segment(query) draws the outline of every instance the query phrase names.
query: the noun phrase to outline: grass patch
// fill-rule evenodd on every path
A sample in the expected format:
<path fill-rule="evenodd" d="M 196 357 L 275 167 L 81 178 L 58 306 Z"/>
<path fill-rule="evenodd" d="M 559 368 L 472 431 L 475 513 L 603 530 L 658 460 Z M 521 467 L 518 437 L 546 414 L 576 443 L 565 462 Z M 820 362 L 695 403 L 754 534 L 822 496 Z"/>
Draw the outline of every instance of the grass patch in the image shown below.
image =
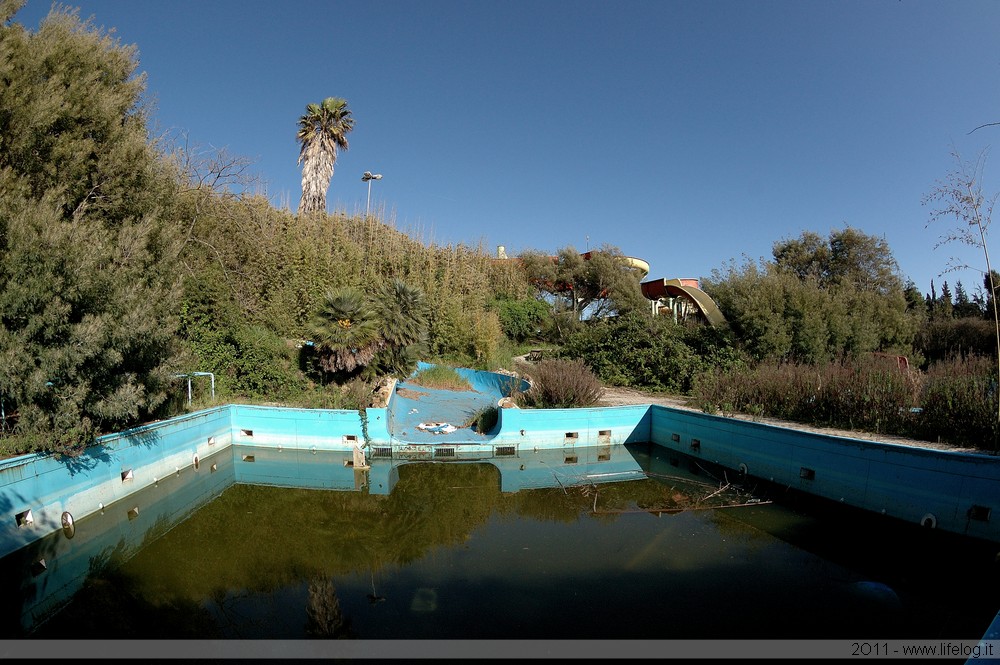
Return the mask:
<path fill-rule="evenodd" d="M 472 385 L 453 368 L 440 365 L 435 365 L 419 371 L 406 382 L 430 388 L 449 390 L 472 390 Z"/>
<path fill-rule="evenodd" d="M 496 406 L 487 406 L 476 412 L 463 426 L 473 429 L 476 433 L 483 434 L 489 433 L 497 424 L 499 417 L 499 408 Z"/>

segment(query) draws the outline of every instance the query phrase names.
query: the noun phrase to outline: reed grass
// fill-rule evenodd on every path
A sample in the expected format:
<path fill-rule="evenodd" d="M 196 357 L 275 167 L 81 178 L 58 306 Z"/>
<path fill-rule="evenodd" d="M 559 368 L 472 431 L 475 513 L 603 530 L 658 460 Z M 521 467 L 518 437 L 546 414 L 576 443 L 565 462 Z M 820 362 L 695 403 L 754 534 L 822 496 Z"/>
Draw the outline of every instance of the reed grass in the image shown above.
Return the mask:
<path fill-rule="evenodd" d="M 926 371 L 900 368 L 891 358 L 871 357 L 821 365 L 786 363 L 767 363 L 735 372 L 712 370 L 700 374 L 695 381 L 692 398 L 706 412 L 738 413 L 780 419 L 812 425 L 899 436 L 995 451 L 998 439 L 996 366 L 993 358 L 974 357 L 953 357 L 933 364 Z"/>

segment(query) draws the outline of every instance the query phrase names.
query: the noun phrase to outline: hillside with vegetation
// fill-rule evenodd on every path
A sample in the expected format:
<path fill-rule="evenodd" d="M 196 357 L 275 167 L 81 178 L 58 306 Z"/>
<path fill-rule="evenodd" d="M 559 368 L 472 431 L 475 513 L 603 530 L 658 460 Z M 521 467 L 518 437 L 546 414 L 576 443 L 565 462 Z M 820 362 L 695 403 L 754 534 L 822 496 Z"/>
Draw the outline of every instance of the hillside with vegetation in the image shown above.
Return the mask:
<path fill-rule="evenodd" d="M 885 241 L 851 228 L 775 241 L 772 260 L 729 265 L 701 281 L 728 321 L 720 327 L 655 315 L 640 289 L 640 275 L 626 266 L 617 247 L 606 245 L 585 261 L 573 247 L 547 248 L 500 260 L 480 246 L 430 243 L 378 215 L 326 212 L 325 188 L 352 126 L 347 102 L 334 97 L 308 106 L 299 123 L 304 196 L 297 211 L 277 208 L 255 191 L 245 158 L 191 149 L 181 137 L 153 136 L 135 52 L 66 10 L 56 11 L 33 33 L 14 21 L 20 1 L 0 3 L 0 278 L 0 455 L 43 450 L 76 455 L 98 435 L 214 405 L 235 402 L 350 409 L 365 409 L 388 378 L 410 376 L 418 360 L 480 369 L 534 371 L 537 389 L 520 397 L 523 406 L 591 405 L 602 384 L 682 395 L 707 412 L 737 412 L 998 449 L 997 344 L 990 277 L 970 295 L 960 282 L 923 295 L 902 277 Z M 533 348 L 552 349 L 545 364 L 515 366 L 514 359 Z M 198 376 L 190 404 L 186 388 L 193 371 L 214 375 L 214 398 Z"/>

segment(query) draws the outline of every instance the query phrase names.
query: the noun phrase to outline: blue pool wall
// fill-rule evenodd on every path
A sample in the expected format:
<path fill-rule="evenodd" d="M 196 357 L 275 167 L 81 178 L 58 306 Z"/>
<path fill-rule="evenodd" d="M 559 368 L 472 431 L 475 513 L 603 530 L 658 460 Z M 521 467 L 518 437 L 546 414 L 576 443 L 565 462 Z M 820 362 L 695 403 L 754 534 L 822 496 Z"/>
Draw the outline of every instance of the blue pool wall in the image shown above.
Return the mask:
<path fill-rule="evenodd" d="M 77 521 L 173 476 L 201 470 L 202 461 L 223 451 L 233 457 L 234 449 L 249 445 L 265 450 L 336 452 L 338 465 L 352 459 L 356 442 L 363 443 L 364 426 L 357 410 L 317 410 L 231 405 L 200 411 L 102 437 L 78 457 L 71 458 L 39 453 L 23 455 L 0 461 L 0 557 L 61 528 L 64 511 Z M 388 442 L 385 409 L 368 409 L 367 430 L 373 440 Z M 253 482 L 253 467 L 243 464 L 241 456 L 234 475 L 236 482 Z M 24 522 L 29 510 L 31 523 Z"/>
<path fill-rule="evenodd" d="M 113 567 L 130 558 L 157 536 L 188 517 L 220 494 L 234 482 L 233 460 L 227 447 L 202 460 L 197 471 L 188 470 L 180 475 L 172 474 L 145 488 L 140 495 L 131 495 L 124 500 L 106 506 L 99 519 L 76 520 L 71 536 L 58 531 L 41 538 L 38 547 L 22 548 L 11 554 L 18 561 L 5 570 L 31 571 L 21 578 L 23 604 L 21 619 L 22 630 L 28 630 L 64 606 L 79 590 L 89 576 L 104 566 Z"/>
<path fill-rule="evenodd" d="M 194 462 L 223 454 L 232 457 L 233 482 L 357 490 L 388 494 L 397 480 L 400 462 L 432 460 L 446 446 L 462 452 L 458 457 L 500 464 L 498 455 L 516 456 L 518 450 L 557 449 L 648 442 L 738 471 L 743 464 L 750 475 L 819 496 L 919 524 L 931 516 L 936 528 L 1000 542 L 1000 492 L 1000 456 L 950 452 L 826 435 L 655 405 L 567 409 L 501 409 L 494 435 L 444 443 L 413 445 L 390 438 L 387 409 L 367 409 L 365 421 L 356 410 L 327 410 L 231 405 L 201 411 L 104 437 L 77 458 L 66 459 L 44 454 L 24 455 L 0 462 L 0 557 L 59 529 L 64 511 L 79 520 L 169 477 L 200 471 Z M 369 470 L 353 469 L 355 447 L 367 441 Z M 22 519 L 31 510 L 31 523 Z"/>
<path fill-rule="evenodd" d="M 918 524 L 932 519 L 933 527 L 1000 543 L 1000 456 L 959 452 L 840 437 L 654 405 L 651 410 L 650 440 L 663 447 L 737 471 L 743 466 L 749 475 L 824 498 Z"/>
<path fill-rule="evenodd" d="M 596 446 L 609 443 L 616 444 L 650 442 L 651 405 L 629 406 L 589 408 L 543 409 L 504 408 L 499 411 L 498 428 L 492 442 L 495 447 L 508 445 L 549 448 L 573 445 L 582 446 Z"/>
<path fill-rule="evenodd" d="M 230 407 L 220 407 L 186 415 L 103 437 L 77 457 L 68 458 L 47 454 L 28 454 L 0 461 L 0 557 L 62 527 L 62 514 L 67 512 L 75 519 L 80 519 L 115 503 L 171 474 L 181 473 L 194 466 L 195 458 L 207 458 L 231 445 L 232 432 Z M 19 525 L 17 517 L 31 511 L 31 523 Z"/>

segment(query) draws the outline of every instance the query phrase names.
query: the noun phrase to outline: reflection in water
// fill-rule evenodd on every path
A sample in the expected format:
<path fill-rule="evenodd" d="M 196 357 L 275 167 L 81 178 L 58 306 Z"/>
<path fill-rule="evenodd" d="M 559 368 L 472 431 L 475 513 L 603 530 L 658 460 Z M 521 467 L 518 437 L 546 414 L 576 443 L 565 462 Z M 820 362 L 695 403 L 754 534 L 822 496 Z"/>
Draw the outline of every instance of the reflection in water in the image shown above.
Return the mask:
<path fill-rule="evenodd" d="M 865 519 L 848 512 L 804 505 L 775 489 L 752 487 L 653 447 L 628 445 L 528 453 L 490 463 L 400 463 L 372 459 L 372 472 L 392 487 L 380 494 L 371 481 L 339 491 L 316 489 L 329 481 L 313 466 L 305 488 L 234 484 L 196 511 L 161 510 L 159 501 L 144 502 L 138 518 L 156 538 L 123 532 L 138 525 L 123 515 L 94 543 L 87 537 L 100 531 L 78 520 L 72 541 L 61 535 L 42 580 L 21 584 L 14 596 L 4 593 L 5 617 L 19 615 L 24 630 L 58 603 L 40 601 L 64 559 L 80 558 L 75 552 L 118 552 L 116 566 L 93 565 L 61 586 L 80 590 L 71 604 L 32 631 L 29 637 L 146 638 L 155 637 L 437 639 L 590 639 L 911 638 L 978 639 L 996 612 L 995 547 Z M 38 551 L 0 562 L 18 581 Z M 294 465 L 283 466 L 284 485 Z"/>
<path fill-rule="evenodd" d="M 306 636 L 324 638 L 343 638 L 352 637 L 349 630 L 349 621 L 343 616 L 332 578 L 321 576 L 312 580 L 308 586 L 307 621 L 305 631 Z"/>

